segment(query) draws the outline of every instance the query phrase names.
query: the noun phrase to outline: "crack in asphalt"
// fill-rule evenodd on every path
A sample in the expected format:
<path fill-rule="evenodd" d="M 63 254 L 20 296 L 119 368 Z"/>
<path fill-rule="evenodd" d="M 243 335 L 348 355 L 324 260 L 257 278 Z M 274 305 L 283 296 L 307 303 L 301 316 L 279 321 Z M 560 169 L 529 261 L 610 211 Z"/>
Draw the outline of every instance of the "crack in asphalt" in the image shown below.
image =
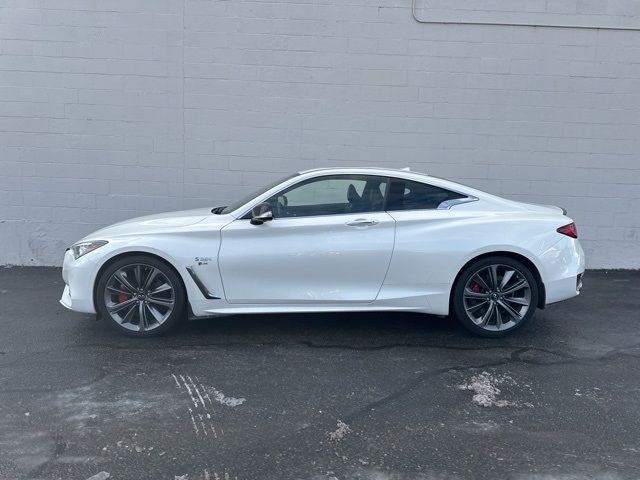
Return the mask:
<path fill-rule="evenodd" d="M 164 347 L 177 350 L 188 349 L 198 350 L 213 346 L 239 346 L 258 347 L 303 346 L 316 349 L 337 349 L 357 351 L 376 351 L 399 348 L 417 348 L 462 351 L 502 350 L 511 351 L 509 362 L 517 362 L 530 365 L 547 366 L 563 364 L 586 364 L 604 361 L 620 357 L 640 358 L 640 354 L 629 353 L 628 350 L 640 349 L 640 344 L 634 345 L 612 350 L 603 355 L 595 357 L 581 357 L 564 352 L 560 352 L 550 349 L 528 346 L 508 346 L 494 345 L 474 347 L 467 347 L 446 345 L 405 343 L 386 344 L 373 346 L 359 346 L 335 344 L 318 344 L 308 341 L 299 341 L 297 342 L 262 342 L 258 343 L 244 342 L 221 342 L 195 346 L 185 345 Z M 104 369 L 100 374 L 85 382 L 58 388 L 30 388 L 30 387 L 0 390 L 0 394 L 7 393 L 29 392 L 34 393 L 59 392 L 92 385 L 107 377 L 109 373 Z M 141 348 L 95 344 L 85 344 L 81 345 L 70 345 L 63 349 L 48 350 L 37 352 L 43 354 L 77 348 L 95 348 L 140 351 L 146 351 L 150 348 Z M 542 361 L 534 359 L 520 358 L 525 352 L 533 352 L 556 356 L 562 359 L 557 361 Z M 12 366 L 21 361 L 19 358 L 11 362 L 0 365 L 0 369 Z M 469 368 L 482 368 L 478 366 L 461 366 L 452 367 L 456 369 Z M 38 364 L 43 360 L 26 361 L 22 364 Z M 31 353 L 30 358 L 35 354 Z"/>
<path fill-rule="evenodd" d="M 473 351 L 527 348 L 559 356 L 571 356 L 568 354 L 539 347 L 518 345 L 501 345 L 467 346 L 447 345 L 428 343 L 416 343 L 402 342 L 377 345 L 318 344 L 311 341 L 302 340 L 289 342 L 216 342 L 192 344 L 161 345 L 164 350 L 183 350 L 187 349 L 202 350 L 211 347 L 272 347 L 303 346 L 316 349 L 334 349 L 358 351 L 375 351 L 399 348 L 423 348 L 458 351 Z M 93 343 L 84 344 L 68 345 L 61 348 L 57 348 L 21 353 L 21 356 L 31 356 L 74 349 L 94 348 L 101 349 L 139 351 L 157 350 L 157 345 L 145 347 L 140 346 L 116 345 Z M 0 368 L 12 365 L 20 361 L 19 357 L 10 362 L 1 364 Z M 638 346 L 624 348 L 640 348 L 638 344 Z"/>

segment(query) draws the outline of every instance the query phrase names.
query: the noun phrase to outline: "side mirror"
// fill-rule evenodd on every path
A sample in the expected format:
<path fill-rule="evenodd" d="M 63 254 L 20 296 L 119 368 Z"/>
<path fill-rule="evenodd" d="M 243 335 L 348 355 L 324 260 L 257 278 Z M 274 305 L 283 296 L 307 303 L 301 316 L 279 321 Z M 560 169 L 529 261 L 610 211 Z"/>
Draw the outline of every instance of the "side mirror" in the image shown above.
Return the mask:
<path fill-rule="evenodd" d="M 273 219 L 273 215 L 270 204 L 266 203 L 263 203 L 258 205 L 252 209 L 252 217 L 250 221 L 251 225 L 260 225 L 267 221 L 271 221 Z"/>

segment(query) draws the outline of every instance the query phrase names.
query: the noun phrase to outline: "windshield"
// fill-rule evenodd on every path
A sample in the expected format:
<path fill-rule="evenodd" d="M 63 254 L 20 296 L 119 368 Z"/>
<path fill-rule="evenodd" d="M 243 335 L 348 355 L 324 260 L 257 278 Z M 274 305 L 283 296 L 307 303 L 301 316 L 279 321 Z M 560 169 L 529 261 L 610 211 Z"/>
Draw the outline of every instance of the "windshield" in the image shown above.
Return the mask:
<path fill-rule="evenodd" d="M 299 175 L 299 173 L 296 173 L 283 178 L 282 178 L 247 195 L 226 207 L 214 209 L 212 213 L 223 214 L 229 213 L 236 210 L 255 198 L 261 195 L 267 191 L 286 181 L 291 179 Z"/>

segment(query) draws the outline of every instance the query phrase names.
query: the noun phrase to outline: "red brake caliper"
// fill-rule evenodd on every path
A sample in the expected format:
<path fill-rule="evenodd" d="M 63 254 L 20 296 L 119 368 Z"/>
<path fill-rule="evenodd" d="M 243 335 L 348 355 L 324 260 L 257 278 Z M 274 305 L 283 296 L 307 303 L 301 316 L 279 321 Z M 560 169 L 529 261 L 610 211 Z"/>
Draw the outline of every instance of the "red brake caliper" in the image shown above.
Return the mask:
<path fill-rule="evenodd" d="M 118 294 L 118 303 L 121 303 L 129 299 L 128 295 L 124 294 Z M 122 290 L 127 290 L 126 286 L 122 284 L 120 284 L 119 288 Z"/>
<path fill-rule="evenodd" d="M 481 289 L 480 285 L 476 282 L 473 282 L 471 286 L 471 290 L 476 293 L 481 293 Z"/>

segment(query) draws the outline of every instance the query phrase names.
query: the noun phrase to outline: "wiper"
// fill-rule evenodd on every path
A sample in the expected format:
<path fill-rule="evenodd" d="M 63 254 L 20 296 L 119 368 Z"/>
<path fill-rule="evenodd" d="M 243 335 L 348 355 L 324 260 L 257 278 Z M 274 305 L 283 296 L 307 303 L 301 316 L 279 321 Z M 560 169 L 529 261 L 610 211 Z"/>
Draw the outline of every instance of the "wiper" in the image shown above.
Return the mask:
<path fill-rule="evenodd" d="M 220 214 L 224 211 L 223 210 L 227 208 L 227 206 L 220 206 L 212 209 L 211 212 L 214 214 Z"/>

